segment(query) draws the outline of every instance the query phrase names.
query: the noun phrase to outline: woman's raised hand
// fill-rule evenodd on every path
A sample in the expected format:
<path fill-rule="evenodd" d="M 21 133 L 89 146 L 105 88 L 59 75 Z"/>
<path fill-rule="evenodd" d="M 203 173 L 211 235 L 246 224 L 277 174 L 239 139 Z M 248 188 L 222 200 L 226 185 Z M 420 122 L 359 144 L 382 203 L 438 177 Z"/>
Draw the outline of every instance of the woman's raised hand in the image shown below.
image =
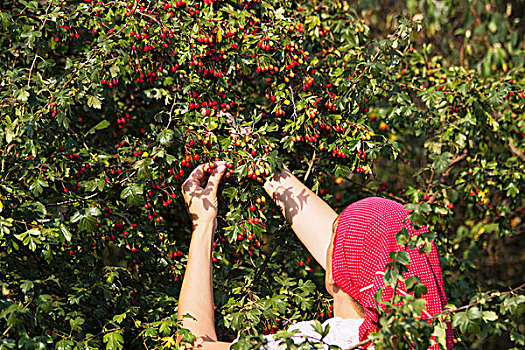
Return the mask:
<path fill-rule="evenodd" d="M 203 164 L 194 169 L 182 186 L 182 193 L 187 206 L 188 211 L 192 220 L 194 228 L 200 223 L 208 223 L 213 221 L 215 227 L 216 223 L 217 207 L 218 203 L 217 198 L 217 190 L 220 180 L 226 169 L 226 162 L 220 161 Z M 209 166 L 213 163 L 213 167 Z"/>

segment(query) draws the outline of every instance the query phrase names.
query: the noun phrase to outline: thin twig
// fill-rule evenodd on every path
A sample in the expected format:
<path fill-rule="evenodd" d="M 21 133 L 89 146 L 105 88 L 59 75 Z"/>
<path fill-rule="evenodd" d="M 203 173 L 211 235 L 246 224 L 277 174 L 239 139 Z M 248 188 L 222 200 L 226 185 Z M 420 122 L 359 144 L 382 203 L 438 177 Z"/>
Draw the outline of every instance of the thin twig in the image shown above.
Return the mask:
<path fill-rule="evenodd" d="M 94 193 L 85 198 L 75 199 L 73 199 L 61 202 L 44 204 L 47 206 L 60 206 L 66 204 L 77 202 L 83 200 L 87 200 L 92 198 L 99 194 L 97 191 L 96 193 Z"/>
<path fill-rule="evenodd" d="M 88 342 L 101 335 L 111 332 L 120 330 L 124 330 L 123 329 L 122 327 L 117 327 L 119 328 L 116 328 L 104 330 L 95 335 L 91 336 L 91 337 L 84 340 L 84 342 Z"/>
<path fill-rule="evenodd" d="M 36 46 L 34 59 L 33 60 L 31 66 L 29 70 L 29 75 L 28 77 L 27 86 L 30 87 L 30 83 L 33 69 L 37 58 L 38 56 L 38 52 L 40 44 L 40 42 L 38 42 Z"/>
<path fill-rule="evenodd" d="M 279 239 L 277 239 L 270 252 L 269 251 L 262 265 L 257 272 L 254 278 L 254 281 L 258 280 L 264 269 L 267 265 L 271 257 L 277 248 L 278 247 L 283 243 L 283 240 Z M 278 231 L 284 230 L 288 227 L 287 226 L 283 226 Z"/>
<path fill-rule="evenodd" d="M 523 284 L 509 291 L 503 292 L 504 293 L 494 294 L 489 296 L 481 299 L 477 302 L 462 306 L 456 309 L 451 309 L 439 314 L 434 315 L 432 318 L 436 318 L 444 314 L 454 313 L 458 311 L 460 311 L 479 304 L 484 303 L 488 300 L 492 299 L 492 298 L 504 296 L 515 292 L 521 289 L 525 288 L 525 283 L 523 283 Z"/>
<path fill-rule="evenodd" d="M 370 340 L 366 339 L 362 341 L 347 349 L 345 350 L 352 350 L 357 349 L 366 344 L 372 341 Z"/>
<path fill-rule="evenodd" d="M 13 326 L 16 323 L 11 323 L 8 328 L 4 331 L 2 335 L 5 336 L 8 332 Z M 26 309 L 33 300 L 33 298 L 23 307 L 22 311 Z"/>
<path fill-rule="evenodd" d="M 166 127 L 166 129 L 169 129 L 169 127 L 172 121 L 172 115 L 177 99 L 174 97 L 173 103 L 170 109 L 169 114 L 169 119 L 168 123 Z"/>
<path fill-rule="evenodd" d="M 303 180 L 303 182 L 307 182 L 306 181 L 312 169 L 314 162 L 316 159 L 316 150 L 314 150 L 311 161 L 310 162 L 309 167 L 305 176 Z"/>
<path fill-rule="evenodd" d="M 38 42 L 36 46 L 34 59 L 33 60 L 31 66 L 29 70 L 29 74 L 27 84 L 28 88 L 30 85 L 30 84 L 32 73 L 36 60 L 38 56 L 38 52 L 40 45 L 40 37 Z M 44 20 L 40 28 L 41 31 L 44 27 L 47 21 L 47 15 L 50 8 L 53 2 L 54 1 L 49 1 L 48 7 L 47 7 L 45 11 L 45 15 Z"/>
<path fill-rule="evenodd" d="M 295 118 L 299 118 L 298 117 L 296 110 L 295 102 L 294 97 L 294 93 L 291 85 L 288 86 L 291 94 L 291 98 L 293 107 L 293 112 L 294 110 L 293 114 Z"/>

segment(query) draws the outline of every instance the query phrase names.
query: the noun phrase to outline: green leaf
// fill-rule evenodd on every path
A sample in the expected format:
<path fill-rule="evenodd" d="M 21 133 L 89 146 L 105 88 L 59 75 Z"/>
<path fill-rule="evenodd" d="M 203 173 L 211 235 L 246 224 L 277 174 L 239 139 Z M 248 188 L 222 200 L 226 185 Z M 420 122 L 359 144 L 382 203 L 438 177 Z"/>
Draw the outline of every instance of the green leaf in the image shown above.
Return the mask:
<path fill-rule="evenodd" d="M 27 102 L 28 99 L 30 95 L 29 92 L 24 89 L 20 89 L 22 90 L 19 90 L 15 98 L 21 102 Z"/>
<path fill-rule="evenodd" d="M 120 72 L 120 69 L 118 65 L 113 65 L 110 69 L 110 73 L 112 78 L 114 78 L 118 76 Z"/>
<path fill-rule="evenodd" d="M 111 332 L 104 335 L 103 340 L 103 341 L 106 345 L 106 349 L 109 350 L 114 350 L 121 349 L 123 348 L 124 340 L 122 334 L 122 330 L 118 330 Z"/>
<path fill-rule="evenodd" d="M 22 282 L 20 286 L 21 289 L 24 294 L 27 294 L 28 291 L 32 289 L 34 285 L 33 281 L 27 280 L 23 280 L 20 282 Z"/>
<path fill-rule="evenodd" d="M 72 217 L 71 220 L 72 223 L 78 223 L 78 226 L 81 231 L 86 231 L 91 232 L 96 228 L 98 220 L 94 217 L 101 214 L 99 209 L 94 207 L 89 207 L 76 212 Z"/>
<path fill-rule="evenodd" d="M 112 320 L 118 324 L 120 324 L 126 317 L 127 316 L 127 312 L 124 312 L 124 313 L 117 315 L 114 316 Z"/>
<path fill-rule="evenodd" d="M 65 339 L 61 339 L 57 344 L 56 343 L 55 350 L 73 350 L 74 344 L 74 342 L 70 340 Z"/>
<path fill-rule="evenodd" d="M 393 251 L 389 253 L 390 257 L 393 262 L 397 262 L 403 265 L 408 265 L 410 262 L 410 257 L 407 251 Z"/>
<path fill-rule="evenodd" d="M 84 324 L 85 320 L 81 317 L 79 316 L 74 319 L 69 319 L 69 321 L 71 329 L 73 332 L 78 331 L 82 331 L 81 325 Z"/>
<path fill-rule="evenodd" d="M 41 231 L 39 229 L 35 228 L 36 229 L 31 229 L 27 231 L 26 230 L 26 234 L 34 236 L 39 236 L 41 235 Z"/>
<path fill-rule="evenodd" d="M 7 144 L 8 144 L 14 139 L 15 135 L 13 129 L 11 125 L 7 125 L 5 129 L 5 136 Z"/>
<path fill-rule="evenodd" d="M 99 130 L 101 130 L 106 128 L 110 126 L 110 125 L 109 121 L 105 120 L 103 120 L 89 130 L 86 134 L 87 135 L 94 133 Z"/>
<path fill-rule="evenodd" d="M 483 320 L 488 321 L 494 321 L 498 319 L 498 315 L 493 311 L 483 311 Z"/>
<path fill-rule="evenodd" d="M 64 240 L 70 242 L 71 240 L 71 234 L 67 228 L 62 222 L 60 225 L 60 231 Z"/>
<path fill-rule="evenodd" d="M 143 192 L 142 187 L 136 185 L 132 185 L 127 187 L 121 192 L 120 198 L 123 199 L 127 199 L 127 204 L 130 205 L 140 205 L 142 202 L 142 197 L 140 196 Z"/>
<path fill-rule="evenodd" d="M 88 107 L 91 107 L 95 109 L 101 109 L 102 105 L 102 103 L 100 99 L 96 96 L 90 95 L 88 98 L 87 103 Z"/>
<path fill-rule="evenodd" d="M 99 191 L 102 191 L 104 188 L 106 184 L 106 181 L 102 179 L 95 179 L 87 182 L 86 182 L 84 186 L 86 191 L 91 192 L 95 191 L 98 188 Z"/>
<path fill-rule="evenodd" d="M 166 129 L 159 133 L 158 139 L 162 146 L 163 144 L 164 146 L 170 144 L 173 138 L 173 131 L 168 129 Z"/>
<path fill-rule="evenodd" d="M 441 174 L 446 171 L 450 162 L 449 157 L 450 159 L 451 154 L 448 152 L 443 152 L 443 153 L 437 156 L 436 156 L 435 160 L 432 165 L 432 166 L 435 170 L 436 174 Z"/>
<path fill-rule="evenodd" d="M 47 187 L 49 186 L 47 181 L 40 177 L 39 177 L 31 184 L 30 188 L 36 196 L 40 195 L 43 191 L 43 187 Z"/>
<path fill-rule="evenodd" d="M 478 307 L 474 306 L 475 307 L 472 307 L 467 310 L 467 314 L 468 318 L 472 320 L 476 320 L 481 319 L 483 315 Z"/>

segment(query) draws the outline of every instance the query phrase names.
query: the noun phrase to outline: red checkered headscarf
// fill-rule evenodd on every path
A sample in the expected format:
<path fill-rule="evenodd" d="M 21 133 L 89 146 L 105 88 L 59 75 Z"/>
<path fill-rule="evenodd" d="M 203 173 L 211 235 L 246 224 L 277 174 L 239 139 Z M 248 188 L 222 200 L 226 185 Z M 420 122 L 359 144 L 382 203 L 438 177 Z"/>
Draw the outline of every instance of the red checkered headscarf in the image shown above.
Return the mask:
<path fill-rule="evenodd" d="M 360 341 L 366 340 L 369 334 L 378 330 L 378 314 L 374 301 L 374 296 L 378 289 L 383 287 L 382 301 L 387 301 L 393 296 L 392 287 L 386 288 L 383 279 L 385 272 L 385 267 L 390 261 L 390 252 L 404 250 L 396 241 L 396 234 L 404 227 L 410 232 L 411 236 L 428 231 L 425 227 L 415 232 L 408 222 L 402 223 L 409 213 L 400 203 L 382 198 L 372 197 L 356 202 L 347 207 L 339 217 L 333 243 L 332 272 L 335 283 L 365 308 L 365 320 L 360 327 L 359 333 Z M 427 293 L 421 296 L 427 301 L 426 308 L 422 313 L 421 318 L 428 319 L 441 312 L 447 303 L 442 280 L 442 273 L 436 248 L 433 242 L 429 256 L 419 253 L 417 248 L 408 251 L 410 258 L 409 272 L 404 274 L 405 279 L 411 276 L 418 276 L 423 284 L 427 287 Z M 447 349 L 452 349 L 453 332 L 449 324 L 447 331 Z M 400 282 L 396 294 L 407 294 L 404 283 Z M 437 344 L 430 349 L 439 349 Z M 378 304 L 383 310 L 387 306 Z"/>

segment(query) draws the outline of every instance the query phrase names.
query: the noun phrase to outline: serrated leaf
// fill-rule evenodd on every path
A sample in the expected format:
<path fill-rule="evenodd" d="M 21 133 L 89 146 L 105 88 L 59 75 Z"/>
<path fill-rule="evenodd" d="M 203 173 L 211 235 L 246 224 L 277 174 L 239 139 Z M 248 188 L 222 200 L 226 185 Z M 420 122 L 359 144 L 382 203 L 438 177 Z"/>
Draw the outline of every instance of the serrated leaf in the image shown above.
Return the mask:
<path fill-rule="evenodd" d="M 103 338 L 103 341 L 106 345 L 106 349 L 109 350 L 114 350 L 121 349 L 123 348 L 124 340 L 122 334 L 122 330 L 118 330 L 105 334 Z"/>
<path fill-rule="evenodd" d="M 483 311 L 483 320 L 488 321 L 494 321 L 498 319 L 498 315 L 493 311 Z"/>
<path fill-rule="evenodd" d="M 100 99 L 98 97 L 91 95 L 89 97 L 88 95 L 87 106 L 95 109 L 101 109 L 102 104 Z"/>
<path fill-rule="evenodd" d="M 120 324 L 127 316 L 127 312 L 123 312 L 125 313 L 119 314 L 114 316 L 112 320 L 118 324 Z"/>
<path fill-rule="evenodd" d="M 21 289 L 24 294 L 27 294 L 27 290 L 28 291 L 33 288 L 34 284 L 33 281 L 27 280 L 22 280 L 20 286 Z"/>
<path fill-rule="evenodd" d="M 70 325 L 72 331 L 80 331 L 83 329 L 80 327 L 83 323 L 84 325 L 85 320 L 81 317 L 79 316 L 74 319 L 70 319 L 69 321 Z"/>
<path fill-rule="evenodd" d="M 141 187 L 136 185 L 133 185 L 126 187 L 121 193 L 120 199 L 126 199 L 128 204 L 133 205 L 140 205 L 142 201 L 142 197 L 139 195 L 142 195 L 143 191 Z"/>
<path fill-rule="evenodd" d="M 101 212 L 99 208 L 93 207 L 88 207 L 86 210 L 86 212 L 88 215 L 97 216 L 101 214 Z"/>
<path fill-rule="evenodd" d="M 72 350 L 74 345 L 74 342 L 70 340 L 65 339 L 61 339 L 55 346 L 55 350 Z"/>
<path fill-rule="evenodd" d="M 110 70 L 111 77 L 114 78 L 118 76 L 119 76 L 120 72 L 120 69 L 118 65 L 115 65 L 111 67 Z"/>
<path fill-rule="evenodd" d="M 101 214 L 100 210 L 94 207 L 90 207 L 76 212 L 71 219 L 71 223 L 78 223 L 78 226 L 81 231 L 87 231 L 89 232 L 94 230 L 98 221 L 95 217 Z"/>

